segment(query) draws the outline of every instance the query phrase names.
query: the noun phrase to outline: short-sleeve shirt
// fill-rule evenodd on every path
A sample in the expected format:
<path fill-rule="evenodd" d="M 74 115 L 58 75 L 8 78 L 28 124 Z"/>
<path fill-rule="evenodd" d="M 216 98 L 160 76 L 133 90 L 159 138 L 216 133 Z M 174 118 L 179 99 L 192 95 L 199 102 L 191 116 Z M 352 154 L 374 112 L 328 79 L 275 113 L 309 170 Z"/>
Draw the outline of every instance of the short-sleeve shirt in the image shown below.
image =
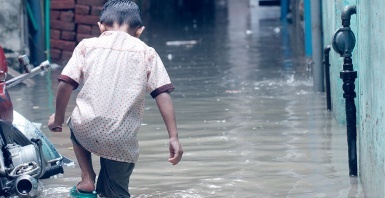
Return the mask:
<path fill-rule="evenodd" d="M 74 134 L 79 143 L 87 150 L 101 157 L 113 160 L 134 163 L 138 160 L 139 152 L 137 136 L 144 110 L 145 93 L 150 93 L 153 98 L 164 92 L 170 92 L 174 90 L 167 72 L 159 56 L 156 51 L 137 38 L 131 36 L 125 32 L 115 31 L 106 31 L 96 38 L 85 39 L 80 42 L 75 49 L 72 56 L 59 77 L 59 81 L 63 81 L 72 85 L 75 89 L 80 85 L 82 85 L 76 99 L 76 105 L 71 116 L 71 126 Z"/>

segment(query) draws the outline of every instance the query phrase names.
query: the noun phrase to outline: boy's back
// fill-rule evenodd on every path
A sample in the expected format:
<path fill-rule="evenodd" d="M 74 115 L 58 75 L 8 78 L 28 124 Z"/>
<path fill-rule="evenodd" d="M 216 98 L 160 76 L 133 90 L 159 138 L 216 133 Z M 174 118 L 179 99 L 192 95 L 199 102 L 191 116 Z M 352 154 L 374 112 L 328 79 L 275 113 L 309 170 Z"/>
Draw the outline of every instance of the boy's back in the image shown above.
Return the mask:
<path fill-rule="evenodd" d="M 125 32 L 115 31 L 105 31 L 100 37 L 83 40 L 76 48 L 72 57 L 64 69 L 59 79 L 66 81 L 68 77 L 77 82 L 73 83 L 84 84 L 76 100 L 76 106 L 71 117 L 71 122 L 76 138 L 84 147 L 92 152 L 105 158 L 120 161 L 127 161 L 135 163 L 138 157 L 138 148 L 136 134 L 140 126 L 140 121 L 143 115 L 144 101 L 146 92 L 154 92 L 160 87 L 169 89 L 173 89 L 168 75 L 158 55 L 153 48 L 151 48 L 137 38 L 131 36 Z"/>

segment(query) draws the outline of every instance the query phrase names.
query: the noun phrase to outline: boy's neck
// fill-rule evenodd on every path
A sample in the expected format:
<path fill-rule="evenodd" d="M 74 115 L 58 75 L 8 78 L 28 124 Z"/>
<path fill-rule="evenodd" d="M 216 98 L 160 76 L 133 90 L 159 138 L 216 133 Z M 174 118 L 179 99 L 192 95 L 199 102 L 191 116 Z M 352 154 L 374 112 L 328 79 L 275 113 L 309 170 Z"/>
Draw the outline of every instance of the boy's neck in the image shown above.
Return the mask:
<path fill-rule="evenodd" d="M 113 26 L 105 26 L 107 32 L 108 31 L 123 31 L 128 32 L 129 28 L 130 27 L 126 24 L 118 25 L 120 24 L 114 23 Z"/>
<path fill-rule="evenodd" d="M 109 31 L 119 31 L 127 33 L 131 35 L 132 36 L 134 36 L 135 32 L 135 30 L 131 30 L 127 24 L 119 25 L 116 23 L 114 23 L 113 26 L 108 26 L 104 27 L 107 28 L 104 30 Z"/>

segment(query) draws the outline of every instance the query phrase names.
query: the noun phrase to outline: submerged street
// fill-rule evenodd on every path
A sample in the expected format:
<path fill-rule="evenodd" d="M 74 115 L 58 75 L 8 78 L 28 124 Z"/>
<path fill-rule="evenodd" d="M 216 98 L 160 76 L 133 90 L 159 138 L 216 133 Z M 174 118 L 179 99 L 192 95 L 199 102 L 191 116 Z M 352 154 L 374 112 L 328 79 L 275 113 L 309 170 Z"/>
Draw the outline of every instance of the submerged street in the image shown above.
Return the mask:
<path fill-rule="evenodd" d="M 359 198 L 363 196 L 358 178 L 349 176 L 348 157 L 345 126 L 336 123 L 331 112 L 327 111 L 325 93 L 313 93 L 311 71 L 303 54 L 302 36 L 293 25 L 280 22 L 280 7 L 260 7 L 256 5 L 250 5 L 248 0 L 218 2 L 213 12 L 205 13 L 188 13 L 183 16 L 142 16 L 146 29 L 142 40 L 158 52 L 176 89 L 171 93 L 175 106 L 180 140 L 185 153 L 180 164 L 173 166 L 168 162 L 168 134 L 154 100 L 148 95 L 143 123 L 139 133 L 140 156 L 130 181 L 130 192 L 133 198 L 194 198 L 227 197 L 242 198 L 251 197 L 318 197 Z M 9 90 L 14 105 L 14 109 L 33 122 L 42 124 L 41 129 L 61 154 L 76 162 L 64 166 L 64 174 L 53 178 L 42 180 L 43 194 L 39 197 L 67 197 L 71 188 L 80 180 L 80 170 L 73 152 L 68 127 L 64 128 L 62 133 L 50 133 L 47 127 L 48 118 L 53 112 L 58 77 L 62 69 L 62 65 L 49 73 L 33 78 L 37 85 L 33 87 L 27 87 L 20 85 Z M 75 98 L 78 91 L 74 91 L 68 109 L 67 116 L 69 116 L 75 104 Z M 99 163 L 99 158 L 94 155 L 95 164 Z"/>

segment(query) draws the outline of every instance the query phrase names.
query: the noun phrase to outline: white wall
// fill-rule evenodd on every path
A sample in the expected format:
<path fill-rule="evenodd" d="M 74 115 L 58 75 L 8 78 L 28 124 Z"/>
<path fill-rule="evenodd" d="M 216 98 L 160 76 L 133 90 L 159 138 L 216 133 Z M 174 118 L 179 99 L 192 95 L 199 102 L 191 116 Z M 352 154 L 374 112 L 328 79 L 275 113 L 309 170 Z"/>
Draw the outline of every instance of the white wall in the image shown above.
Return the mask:
<path fill-rule="evenodd" d="M 0 45 L 6 50 L 10 50 L 18 54 L 25 52 L 27 45 L 26 47 L 24 43 L 25 33 L 24 23 L 25 19 L 23 12 L 24 8 L 24 4 L 19 0 L 1 0 L 0 3 Z M 7 53 L 8 57 L 13 54 L 8 54 Z"/>

